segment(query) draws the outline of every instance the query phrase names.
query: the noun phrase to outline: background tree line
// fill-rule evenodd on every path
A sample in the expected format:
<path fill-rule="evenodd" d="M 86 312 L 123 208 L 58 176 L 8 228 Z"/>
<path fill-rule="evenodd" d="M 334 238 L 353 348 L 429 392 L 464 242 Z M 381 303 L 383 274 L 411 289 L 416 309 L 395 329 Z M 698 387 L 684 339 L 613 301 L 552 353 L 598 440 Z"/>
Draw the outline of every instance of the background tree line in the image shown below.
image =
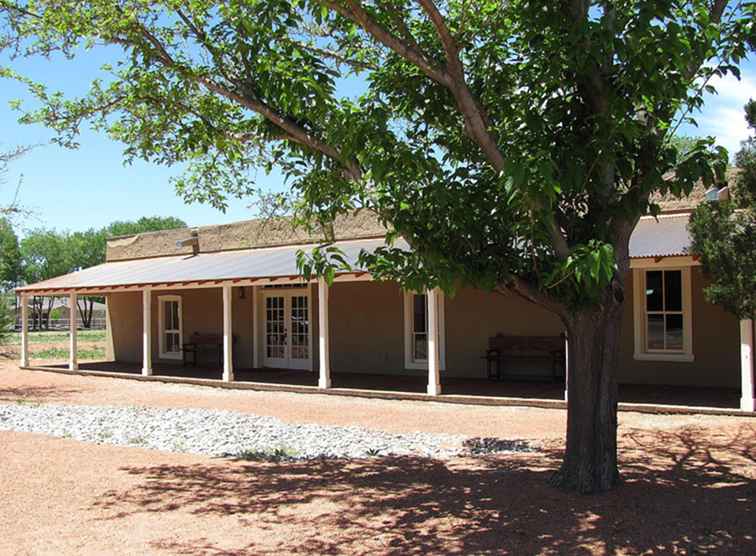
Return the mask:
<path fill-rule="evenodd" d="M 91 228 L 85 231 L 72 232 L 41 228 L 31 230 L 20 239 L 11 219 L 0 216 L 0 291 L 8 291 L 21 284 L 35 283 L 105 262 L 106 240 L 111 237 L 182 227 L 186 227 L 186 223 L 177 217 L 141 217 L 135 221 L 117 221 L 100 229 Z M 48 328 L 50 315 L 54 302 L 53 298 L 34 297 L 30 300 L 31 314 L 34 329 Z M 83 325 L 86 329 L 91 325 L 94 303 L 102 298 L 83 297 L 78 300 L 78 311 Z"/>

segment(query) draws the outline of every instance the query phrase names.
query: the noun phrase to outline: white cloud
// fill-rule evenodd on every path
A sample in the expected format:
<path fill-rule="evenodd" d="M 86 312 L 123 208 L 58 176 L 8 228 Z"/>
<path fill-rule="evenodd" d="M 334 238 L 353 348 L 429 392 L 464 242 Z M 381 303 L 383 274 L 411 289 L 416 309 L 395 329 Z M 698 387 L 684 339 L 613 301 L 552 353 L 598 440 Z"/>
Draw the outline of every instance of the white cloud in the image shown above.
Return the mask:
<path fill-rule="evenodd" d="M 719 144 L 727 148 L 731 156 L 740 149 L 740 142 L 746 139 L 749 135 L 749 130 L 745 120 L 743 107 L 751 98 L 756 99 L 756 81 L 745 75 L 739 81 L 733 75 L 728 75 L 722 78 L 716 77 L 709 82 L 718 91 L 716 95 L 707 94 L 702 113 L 696 116 L 699 126 L 698 130 L 690 130 L 689 133 L 697 135 L 712 135 L 716 137 Z"/>

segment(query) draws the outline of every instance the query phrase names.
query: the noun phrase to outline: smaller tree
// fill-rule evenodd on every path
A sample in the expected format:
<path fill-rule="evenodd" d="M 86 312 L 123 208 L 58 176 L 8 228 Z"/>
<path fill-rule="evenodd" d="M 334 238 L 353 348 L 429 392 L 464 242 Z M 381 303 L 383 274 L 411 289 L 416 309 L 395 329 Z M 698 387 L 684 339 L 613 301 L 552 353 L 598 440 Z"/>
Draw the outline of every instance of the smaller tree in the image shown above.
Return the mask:
<path fill-rule="evenodd" d="M 21 256 L 19 246 L 18 238 L 8 218 L 0 217 L 0 291 L 6 289 L 15 287 L 20 278 L 21 270 Z"/>
<path fill-rule="evenodd" d="M 5 339 L 13 330 L 16 318 L 15 313 L 11 305 L 8 301 L 7 296 L 0 294 L 0 344 L 4 343 Z"/>
<path fill-rule="evenodd" d="M 711 283 L 705 290 L 706 300 L 720 305 L 741 319 L 751 319 L 756 313 L 756 135 L 742 143 L 742 148 L 736 155 L 737 172 L 732 185 L 732 201 L 702 203 L 692 214 L 689 228 L 692 236 L 692 252 L 699 256 L 705 271 L 711 276 Z M 752 100 L 745 106 L 746 118 L 750 128 L 756 132 L 756 102 Z"/>

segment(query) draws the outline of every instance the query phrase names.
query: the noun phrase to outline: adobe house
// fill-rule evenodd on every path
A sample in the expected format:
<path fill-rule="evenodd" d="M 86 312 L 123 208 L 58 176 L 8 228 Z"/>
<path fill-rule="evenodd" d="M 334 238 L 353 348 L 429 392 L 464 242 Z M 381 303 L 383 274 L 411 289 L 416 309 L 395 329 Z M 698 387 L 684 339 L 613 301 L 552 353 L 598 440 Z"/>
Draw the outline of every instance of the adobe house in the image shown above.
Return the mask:
<path fill-rule="evenodd" d="M 108 305 L 109 361 L 79 365 L 76 356 L 76 330 L 72 328 L 69 370 L 209 379 L 240 384 L 322 389 L 351 387 L 347 392 L 374 390 L 421 391 L 435 400 L 470 391 L 486 399 L 520 396 L 564 400 L 566 345 L 558 317 L 517 297 L 465 288 L 449 299 L 441 291 L 407 292 L 394 283 L 373 281 L 368 273 L 358 270 L 338 274 L 330 287 L 322 280 L 304 282 L 297 269 L 296 254 L 321 242 L 322 236 L 291 228 L 286 220 L 254 220 L 231 224 L 148 233 L 108 240 L 107 263 L 18 289 L 19 295 L 69 296 L 72 307 L 78 295 L 103 295 Z M 631 264 L 624 315 L 621 363 L 616 373 L 622 392 L 642 392 L 641 400 L 666 404 L 676 397 L 684 405 L 710 405 L 707 396 L 696 398 L 691 392 L 731 392 L 730 407 L 754 412 L 753 322 L 739 320 L 703 298 L 707 279 L 697 260 L 688 253 L 690 241 L 687 229 L 691 200 L 660 199 L 665 211 L 659 218 L 643 217 L 630 239 Z M 371 251 L 384 244 L 385 231 L 371 214 L 364 211 L 335 222 L 336 243 L 353 263 L 361 250 Z M 21 367 L 30 368 L 27 338 L 23 334 Z"/>

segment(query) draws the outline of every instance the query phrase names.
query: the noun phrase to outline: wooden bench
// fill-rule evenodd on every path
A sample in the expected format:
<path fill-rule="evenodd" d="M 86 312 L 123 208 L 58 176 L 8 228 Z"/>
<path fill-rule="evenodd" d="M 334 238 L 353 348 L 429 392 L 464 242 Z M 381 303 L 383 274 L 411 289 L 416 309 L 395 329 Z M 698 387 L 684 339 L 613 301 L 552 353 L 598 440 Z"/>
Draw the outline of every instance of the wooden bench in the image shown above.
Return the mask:
<path fill-rule="evenodd" d="M 556 380 L 565 373 L 565 338 L 564 334 L 557 336 L 509 336 L 498 334 L 488 339 L 488 348 L 483 358 L 486 362 L 487 368 L 487 375 L 490 380 L 501 380 L 507 375 L 506 368 L 508 361 L 512 359 L 530 359 L 539 358 L 551 360 L 551 379 Z"/>
<path fill-rule="evenodd" d="M 196 367 L 198 362 L 198 354 L 202 351 L 208 351 L 213 349 L 217 350 L 218 363 L 221 368 L 223 364 L 223 335 L 212 333 L 204 333 L 194 332 L 190 337 L 190 341 L 183 344 L 182 347 L 183 357 L 182 355 L 184 365 L 187 365 L 187 356 L 191 354 L 192 362 L 192 366 Z M 236 337 L 233 335 L 233 343 L 236 343 Z"/>

